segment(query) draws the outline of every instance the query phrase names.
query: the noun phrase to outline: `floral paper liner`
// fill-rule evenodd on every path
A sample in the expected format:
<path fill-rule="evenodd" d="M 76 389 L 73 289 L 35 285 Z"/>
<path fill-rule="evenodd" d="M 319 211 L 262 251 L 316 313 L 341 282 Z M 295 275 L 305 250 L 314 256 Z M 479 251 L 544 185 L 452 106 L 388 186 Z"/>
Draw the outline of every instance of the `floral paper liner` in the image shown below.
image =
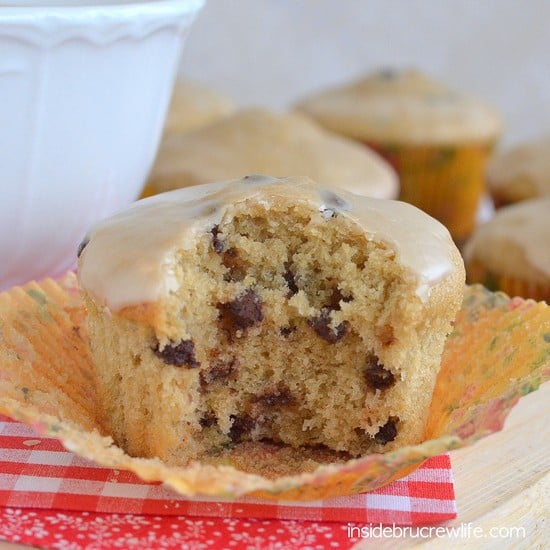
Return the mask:
<path fill-rule="evenodd" d="M 400 183 L 400 191 L 399 200 L 411 203 L 442 222 L 449 230 L 456 242 L 464 242 L 475 227 L 478 207 L 485 188 L 484 169 L 488 157 L 492 148 L 492 144 L 459 144 L 455 146 L 443 145 L 396 145 L 367 142 L 366 145 L 376 150 L 393 166 L 399 175 Z"/>
<path fill-rule="evenodd" d="M 531 281 L 528 276 L 521 278 L 495 272 L 489 269 L 479 259 L 475 258 L 466 263 L 467 278 L 469 282 L 482 284 L 487 288 L 494 291 L 499 290 L 509 295 L 520 295 L 536 300 L 550 302 L 550 281 Z"/>
<path fill-rule="evenodd" d="M 369 491 L 389 483 L 410 473 L 429 457 L 468 445 L 502 428 L 507 414 L 522 396 L 538 388 L 550 376 L 550 308 L 546 304 L 518 298 L 510 299 L 502 293 L 492 293 L 480 286 L 467 287 L 462 307 L 446 345 L 430 411 L 425 442 L 383 454 L 374 454 L 346 462 L 318 466 L 313 472 L 269 479 L 260 475 L 242 472 L 231 466 L 214 466 L 196 462 L 184 467 L 170 467 L 159 460 L 130 457 L 103 434 L 94 414 L 95 407 L 91 373 L 93 366 L 88 345 L 84 311 L 75 276 L 71 273 L 58 282 L 50 280 L 15 288 L 0 295 L 0 412 L 31 426 L 40 434 L 58 438 L 67 449 L 107 467 L 131 470 L 146 481 L 161 481 L 185 496 L 204 495 L 231 498 L 246 495 L 270 499 L 312 500 Z"/>

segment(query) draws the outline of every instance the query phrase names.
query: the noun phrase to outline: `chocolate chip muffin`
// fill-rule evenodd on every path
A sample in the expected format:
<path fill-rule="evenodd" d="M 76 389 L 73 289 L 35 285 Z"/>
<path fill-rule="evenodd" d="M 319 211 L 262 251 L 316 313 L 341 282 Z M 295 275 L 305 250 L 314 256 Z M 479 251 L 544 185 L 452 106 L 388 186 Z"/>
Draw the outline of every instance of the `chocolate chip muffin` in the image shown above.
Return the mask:
<path fill-rule="evenodd" d="M 520 296 L 550 303 L 550 221 L 548 217 L 550 213 L 550 196 L 522 201 L 499 209 L 491 220 L 478 227 L 464 247 L 464 256 L 469 283 L 480 283 L 492 290 L 500 290 L 511 296 Z"/>
<path fill-rule="evenodd" d="M 442 82 L 415 69 L 394 70 L 383 69 L 371 73 L 357 81 L 318 93 L 302 101 L 297 107 L 328 129 L 364 143 L 384 156 L 396 170 L 400 179 L 400 199 L 415 205 L 444 223 L 458 243 L 462 243 L 473 230 L 480 199 L 484 190 L 484 172 L 486 160 L 501 132 L 502 124 L 500 115 L 489 105 L 474 96 L 453 90 Z"/>
<path fill-rule="evenodd" d="M 170 464 L 185 464 L 194 459 L 209 460 L 241 445 L 269 442 L 297 449 L 324 449 L 354 457 L 422 441 L 424 426 L 446 335 L 461 301 L 464 281 L 463 262 L 445 227 L 411 205 L 326 190 L 306 178 L 278 179 L 255 175 L 241 180 L 192 187 L 147 198 L 96 226 L 85 241 L 79 258 L 79 279 L 87 305 L 101 417 L 106 432 L 132 456 L 159 457 Z"/>
<path fill-rule="evenodd" d="M 550 196 L 550 134 L 543 137 L 519 145 L 492 157 L 487 167 L 486 174 L 487 186 L 497 208 L 533 198 Z"/>

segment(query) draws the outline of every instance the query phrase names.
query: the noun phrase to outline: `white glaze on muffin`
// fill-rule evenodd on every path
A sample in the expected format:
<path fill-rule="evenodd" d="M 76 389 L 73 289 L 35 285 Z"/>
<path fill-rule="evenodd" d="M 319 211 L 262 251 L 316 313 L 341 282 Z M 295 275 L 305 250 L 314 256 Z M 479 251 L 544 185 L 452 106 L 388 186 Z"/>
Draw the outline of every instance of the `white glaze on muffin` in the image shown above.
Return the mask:
<path fill-rule="evenodd" d="M 174 289 L 175 282 L 172 272 L 175 249 L 191 247 L 197 234 L 220 223 L 222 217 L 231 211 L 232 204 L 254 199 L 269 205 L 276 205 L 291 197 L 297 202 L 322 210 L 334 210 L 351 219 L 371 238 L 383 241 L 395 250 L 401 263 L 409 270 L 410 277 L 416 281 L 418 295 L 425 299 L 429 296 L 430 288 L 455 270 L 454 246 L 448 232 L 443 225 L 414 207 L 402 202 L 373 199 L 341 191 L 335 192 L 316 185 L 304 177 L 278 179 L 266 176 L 251 176 L 240 180 L 190 187 L 141 200 L 126 210 L 96 225 L 90 232 L 80 265 L 79 278 L 84 288 L 112 310 L 157 300 Z"/>

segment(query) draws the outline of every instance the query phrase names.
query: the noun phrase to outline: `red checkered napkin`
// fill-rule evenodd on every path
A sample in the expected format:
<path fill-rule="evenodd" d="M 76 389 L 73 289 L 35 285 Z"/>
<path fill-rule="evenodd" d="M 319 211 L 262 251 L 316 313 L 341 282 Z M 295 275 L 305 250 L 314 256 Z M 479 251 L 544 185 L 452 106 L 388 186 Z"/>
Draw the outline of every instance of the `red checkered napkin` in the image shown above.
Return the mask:
<path fill-rule="evenodd" d="M 390 524 L 414 525 L 438 522 L 457 517 L 449 455 L 443 455 L 432 458 L 409 476 L 370 493 L 310 502 L 263 501 L 247 497 L 230 501 L 211 498 L 186 498 L 159 484 L 144 482 L 130 472 L 100 467 L 66 450 L 57 439 L 39 437 L 27 426 L 0 416 L 0 506 L 8 507 L 124 514 L 199 517 L 291 519 L 323 522 L 364 522 Z"/>

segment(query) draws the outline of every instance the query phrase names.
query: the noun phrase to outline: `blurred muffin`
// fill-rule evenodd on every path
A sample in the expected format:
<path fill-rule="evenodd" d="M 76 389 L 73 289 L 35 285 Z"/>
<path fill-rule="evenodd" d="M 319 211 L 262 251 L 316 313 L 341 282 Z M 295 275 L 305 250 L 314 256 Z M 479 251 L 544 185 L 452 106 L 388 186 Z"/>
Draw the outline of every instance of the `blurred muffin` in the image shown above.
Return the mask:
<path fill-rule="evenodd" d="M 187 81 L 179 78 L 174 87 L 172 98 L 164 129 L 164 137 L 188 132 L 209 124 L 235 111 L 236 107 L 234 101 L 214 90 L 203 85 Z"/>
<path fill-rule="evenodd" d="M 415 70 L 396 71 L 381 70 L 357 82 L 318 94 L 300 103 L 297 107 L 313 117 L 326 128 L 363 142 L 378 151 L 392 164 L 399 174 L 401 187 L 400 198 L 421 208 L 447 225 L 456 241 L 462 241 L 473 229 L 476 213 L 484 184 L 484 171 L 486 159 L 501 130 L 501 119 L 491 107 L 474 98 L 451 90 L 441 83 Z"/>
<path fill-rule="evenodd" d="M 550 196 L 526 201 L 500 209 L 492 220 L 477 228 L 465 247 L 464 255 L 469 283 L 481 283 L 491 290 L 501 290 L 511 296 L 520 296 L 550 302 Z"/>
<path fill-rule="evenodd" d="M 513 148 L 508 151 L 494 156 L 488 163 L 486 174 L 487 185 L 497 207 L 518 202 L 526 199 L 545 196 L 550 196 L 550 135 Z"/>
<path fill-rule="evenodd" d="M 300 114 L 279 114 L 259 108 L 249 108 L 241 111 L 214 124 L 194 132 L 169 138 L 162 144 L 144 196 L 193 185 L 236 178 L 252 173 L 275 174 L 282 176 L 300 174 L 307 175 L 325 186 L 337 186 L 357 194 L 378 198 L 395 198 L 398 191 L 397 177 L 393 169 L 380 157 L 363 146 L 324 130 L 308 118 Z"/>

